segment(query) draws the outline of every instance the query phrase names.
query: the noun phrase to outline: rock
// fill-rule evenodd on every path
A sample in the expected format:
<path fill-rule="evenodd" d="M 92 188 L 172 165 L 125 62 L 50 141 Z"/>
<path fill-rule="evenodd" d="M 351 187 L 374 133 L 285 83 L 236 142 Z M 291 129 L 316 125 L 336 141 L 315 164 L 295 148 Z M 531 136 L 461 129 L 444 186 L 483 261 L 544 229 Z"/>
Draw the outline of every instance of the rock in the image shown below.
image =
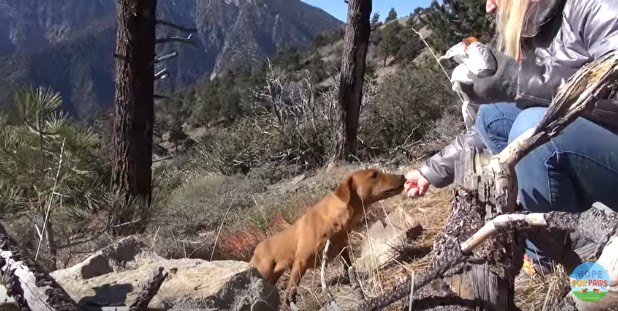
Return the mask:
<path fill-rule="evenodd" d="M 141 251 L 139 242 L 136 237 L 132 236 L 124 238 L 113 244 L 101 250 L 101 253 L 105 256 L 110 260 L 118 264 L 123 264 L 130 261 L 133 261 L 135 258 Z"/>
<path fill-rule="evenodd" d="M 15 300 L 7 295 L 7 290 L 5 286 L 0 285 L 0 311 L 15 311 L 19 310 L 18 306 L 16 305 Z"/>
<path fill-rule="evenodd" d="M 367 233 L 362 245 L 362 250 L 360 258 L 356 260 L 355 265 L 359 272 L 365 272 L 374 270 L 388 263 L 398 255 L 397 250 L 399 247 L 405 245 L 407 239 L 411 239 L 420 235 L 422 231 L 421 225 L 417 222 L 407 213 L 400 208 L 390 213 L 384 220 L 378 221 L 371 226 Z"/>
<path fill-rule="evenodd" d="M 337 305 L 341 311 L 355 311 L 359 310 L 360 301 L 358 297 L 352 289 L 348 286 L 338 286 L 335 288 L 331 288 L 331 292 L 334 298 Z M 319 311 L 334 311 L 327 306 L 323 306 Z"/>
<path fill-rule="evenodd" d="M 298 184 L 306 178 L 306 176 L 305 174 L 301 174 L 301 175 L 294 177 L 290 182 L 291 185 L 296 185 Z"/>
<path fill-rule="evenodd" d="M 87 279 L 77 279 L 66 273 L 53 273 L 55 278 L 80 305 L 83 310 L 97 310 L 90 305 L 127 306 L 133 303 L 139 293 L 158 267 L 163 267 L 169 274 L 168 278 L 164 281 L 159 291 L 150 303 L 149 308 L 171 310 L 245 310 L 277 310 L 279 303 L 279 294 L 277 289 L 262 278 L 257 270 L 245 262 L 233 261 L 206 261 L 199 259 L 185 259 L 169 260 L 154 256 L 141 255 L 131 266 L 135 268 L 105 274 Z"/>
<path fill-rule="evenodd" d="M 122 239 L 119 241 L 111 245 L 106 247 L 92 255 L 82 262 L 70 268 L 53 272 L 51 273 L 53 278 L 66 278 L 70 277 L 76 279 L 88 279 L 115 271 L 112 267 L 122 265 L 135 259 L 136 255 L 140 253 L 140 249 L 138 240 L 135 237 L 131 236 Z"/>

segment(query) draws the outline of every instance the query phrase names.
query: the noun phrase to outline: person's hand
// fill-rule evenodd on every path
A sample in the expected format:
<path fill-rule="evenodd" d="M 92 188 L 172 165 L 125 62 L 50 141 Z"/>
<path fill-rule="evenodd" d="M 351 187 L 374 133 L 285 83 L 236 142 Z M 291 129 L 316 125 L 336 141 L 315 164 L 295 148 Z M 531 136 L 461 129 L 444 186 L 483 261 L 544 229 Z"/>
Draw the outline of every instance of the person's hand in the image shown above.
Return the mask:
<path fill-rule="evenodd" d="M 423 196 L 427 191 L 431 185 L 429 181 L 421 174 L 419 170 L 413 170 L 405 175 L 406 181 L 404 188 L 408 197 L 413 198 Z"/>
<path fill-rule="evenodd" d="M 498 51 L 492 50 L 492 53 L 496 61 L 497 66 L 496 71 L 493 75 L 483 77 L 475 76 L 470 76 L 474 84 L 461 84 L 461 89 L 469 98 L 473 103 L 480 104 L 499 102 L 514 102 L 517 88 L 517 82 L 519 66 L 516 60 Z"/>

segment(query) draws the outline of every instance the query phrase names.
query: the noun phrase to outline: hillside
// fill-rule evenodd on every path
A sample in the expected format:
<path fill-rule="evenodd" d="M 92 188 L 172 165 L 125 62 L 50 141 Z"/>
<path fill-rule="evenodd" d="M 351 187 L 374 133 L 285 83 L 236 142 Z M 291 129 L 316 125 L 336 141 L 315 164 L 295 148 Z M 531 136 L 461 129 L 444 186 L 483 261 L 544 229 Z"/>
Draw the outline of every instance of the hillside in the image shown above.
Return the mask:
<path fill-rule="evenodd" d="M 168 98 L 155 100 L 152 195 L 149 202 L 118 192 L 111 174 L 115 164 L 110 116 L 97 115 L 87 122 L 61 114 L 60 103 L 64 98 L 64 108 L 82 117 L 111 101 L 113 93 L 111 52 L 115 35 L 113 8 L 106 7 L 112 0 L 66 0 L 85 12 L 81 17 L 57 0 L 26 15 L 35 22 L 16 25 L 7 16 L 28 10 L 7 0 L 0 0 L 0 18 L 11 27 L 0 30 L 1 47 L 0 72 L 0 96 L 10 96 L 9 89 L 28 84 L 54 87 L 17 93 L 12 107 L 20 118 L 0 118 L 0 225 L 19 242 L 19 247 L 39 256 L 36 260 L 85 310 L 112 307 L 125 308 L 137 299 L 140 289 L 155 283 L 148 279 L 159 266 L 169 273 L 149 307 L 158 310 L 232 310 L 261 309 L 257 301 L 275 306 L 284 293 L 290 273 L 284 273 L 275 290 L 248 264 L 259 242 L 291 225 L 294 221 L 345 181 L 350 191 L 368 188 L 345 177 L 360 169 L 373 168 L 401 175 L 417 167 L 464 131 L 460 103 L 447 76 L 455 64 L 444 61 L 441 69 L 434 56 L 470 34 L 487 43 L 493 34 L 491 18 L 484 13 L 485 0 L 446 0 L 382 23 L 378 17 L 372 22 L 355 157 L 347 163 L 333 161 L 333 148 L 339 127 L 339 72 L 343 50 L 343 28 L 329 16 L 296 0 L 160 0 L 159 18 L 198 29 L 196 47 L 167 47 L 162 53 L 177 49 L 181 56 L 166 64 L 173 76 L 157 85 Z M 440 256 L 454 254 L 434 242 L 451 220 L 460 224 L 456 232 L 446 230 L 449 238 L 461 239 L 474 228 L 466 219 L 449 217 L 462 203 L 451 187 L 439 189 L 431 187 L 425 196 L 411 200 L 401 193 L 370 206 L 363 200 L 363 215 L 349 235 L 348 247 L 364 297 L 393 296 L 393 287 L 406 277 L 423 277 L 420 272 Z M 524 284 L 516 282 L 515 304 L 521 309 L 539 310 L 569 282 L 564 270 L 559 264 L 552 273 L 537 275 Z M 325 280 L 341 310 L 359 310 L 358 287 L 345 277 L 338 259 L 325 269 Z M 304 276 L 298 288 L 297 304 L 301 310 L 326 310 L 328 299 L 321 290 L 321 270 L 312 268 Z M 451 297 L 443 283 L 415 289 L 413 306 L 417 309 L 454 309 L 444 303 L 468 307 L 467 301 Z M 408 310 L 406 298 L 382 310 Z M 479 205 L 475 225 L 481 224 L 489 206 Z M 159 36 L 177 34 L 161 27 Z M 110 10 L 102 16 L 97 10 Z"/>
<path fill-rule="evenodd" d="M 98 0 L 91 1 L 73 0 L 64 1 L 50 0 L 32 0 L 24 1 L 0 0 L 0 22 L 3 26 L 0 32 L 0 102 L 7 99 L 16 87 L 26 85 L 49 86 L 61 93 L 64 99 L 63 109 L 79 116 L 85 116 L 111 103 L 113 96 L 113 52 L 115 44 L 115 9 L 112 1 Z M 254 68 L 279 51 L 295 47 L 305 47 L 317 34 L 341 26 L 340 22 L 323 11 L 305 4 L 299 0 L 219 0 L 207 1 L 185 0 L 159 1 L 158 19 L 197 29 L 195 47 L 167 45 L 160 49 L 160 54 L 176 49 L 181 55 L 167 64 L 172 77 L 158 84 L 161 92 L 177 89 L 191 84 L 200 79 L 236 68 Z M 172 29 L 160 27 L 158 36 L 177 34 Z"/>

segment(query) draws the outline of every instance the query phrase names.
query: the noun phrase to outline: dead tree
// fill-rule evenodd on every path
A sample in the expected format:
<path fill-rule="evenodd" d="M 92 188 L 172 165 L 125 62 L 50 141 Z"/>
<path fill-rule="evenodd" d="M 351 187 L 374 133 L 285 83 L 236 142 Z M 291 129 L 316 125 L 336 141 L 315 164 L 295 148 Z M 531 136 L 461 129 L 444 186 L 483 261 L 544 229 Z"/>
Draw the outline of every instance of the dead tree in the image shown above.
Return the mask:
<path fill-rule="evenodd" d="M 8 235 L 4 227 L 0 223 L 0 281 L 7 289 L 7 294 L 13 297 L 21 310 L 51 310 L 64 311 L 77 310 L 76 303 L 60 285 L 24 250 Z"/>
<path fill-rule="evenodd" d="M 366 57 L 371 29 L 370 20 L 370 16 L 372 9 L 372 5 L 371 0 L 350 0 L 348 3 L 348 18 L 344 38 L 342 63 L 340 77 L 340 86 L 338 99 L 339 105 L 339 117 L 338 128 L 334 142 L 334 156 L 333 160 L 339 160 L 348 161 L 350 157 L 356 154 L 357 142 L 357 135 L 359 124 L 359 118 L 366 63 Z"/>
<path fill-rule="evenodd" d="M 117 21 L 118 25 L 115 57 L 116 61 L 115 74 L 115 104 L 113 154 L 113 184 L 117 191 L 131 196 L 138 197 L 149 203 L 151 196 L 153 129 L 154 119 L 154 87 L 155 75 L 154 68 L 155 50 L 156 0 L 119 0 L 117 8 Z"/>
<path fill-rule="evenodd" d="M 604 214 L 592 209 L 584 213 L 574 214 L 555 212 L 544 214 L 507 214 L 515 211 L 516 179 L 514 168 L 517 162 L 534 149 L 560 134 L 563 129 L 585 112 L 593 108 L 599 98 L 607 98 L 618 80 L 618 52 L 614 52 L 580 69 L 558 93 L 538 126 L 524 133 L 498 155 L 490 159 L 474 150 L 464 152 L 456 168 L 456 195 L 452 214 L 443 233 L 434 243 L 432 265 L 413 281 L 416 289 L 433 282 L 447 282 L 451 290 L 445 294 L 460 306 L 486 310 L 515 310 L 513 299 L 513 284 L 515 275 L 521 266 L 523 248 L 519 232 L 535 227 L 573 232 L 599 244 L 598 255 L 611 236 L 618 236 L 618 216 L 614 214 Z M 409 277 L 385 295 L 371 299 L 361 306 L 361 310 L 378 310 L 410 294 Z"/>

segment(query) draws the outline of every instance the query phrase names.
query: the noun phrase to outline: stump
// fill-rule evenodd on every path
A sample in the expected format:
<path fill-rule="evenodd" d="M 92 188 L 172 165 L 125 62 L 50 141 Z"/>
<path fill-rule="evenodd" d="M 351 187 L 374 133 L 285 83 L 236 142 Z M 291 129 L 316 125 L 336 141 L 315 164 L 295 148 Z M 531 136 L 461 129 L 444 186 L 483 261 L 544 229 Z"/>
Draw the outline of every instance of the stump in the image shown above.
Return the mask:
<path fill-rule="evenodd" d="M 515 310 L 514 297 L 514 280 L 522 265 L 524 242 L 516 233 L 514 228 L 506 231 L 502 234 L 491 237 L 476 249 L 473 256 L 463 261 L 458 268 L 460 272 L 446 279 L 453 292 L 464 299 L 480 302 L 477 309 L 486 310 Z M 448 221 L 443 236 L 456 237 L 459 243 L 464 241 L 477 231 L 488 221 L 505 212 L 511 212 L 515 210 L 515 200 L 511 196 L 511 191 L 498 193 L 494 173 L 486 167 L 490 156 L 482 151 L 471 149 L 464 149 L 455 170 L 455 197 L 452 213 Z M 439 247 L 441 238 L 434 247 Z"/>

